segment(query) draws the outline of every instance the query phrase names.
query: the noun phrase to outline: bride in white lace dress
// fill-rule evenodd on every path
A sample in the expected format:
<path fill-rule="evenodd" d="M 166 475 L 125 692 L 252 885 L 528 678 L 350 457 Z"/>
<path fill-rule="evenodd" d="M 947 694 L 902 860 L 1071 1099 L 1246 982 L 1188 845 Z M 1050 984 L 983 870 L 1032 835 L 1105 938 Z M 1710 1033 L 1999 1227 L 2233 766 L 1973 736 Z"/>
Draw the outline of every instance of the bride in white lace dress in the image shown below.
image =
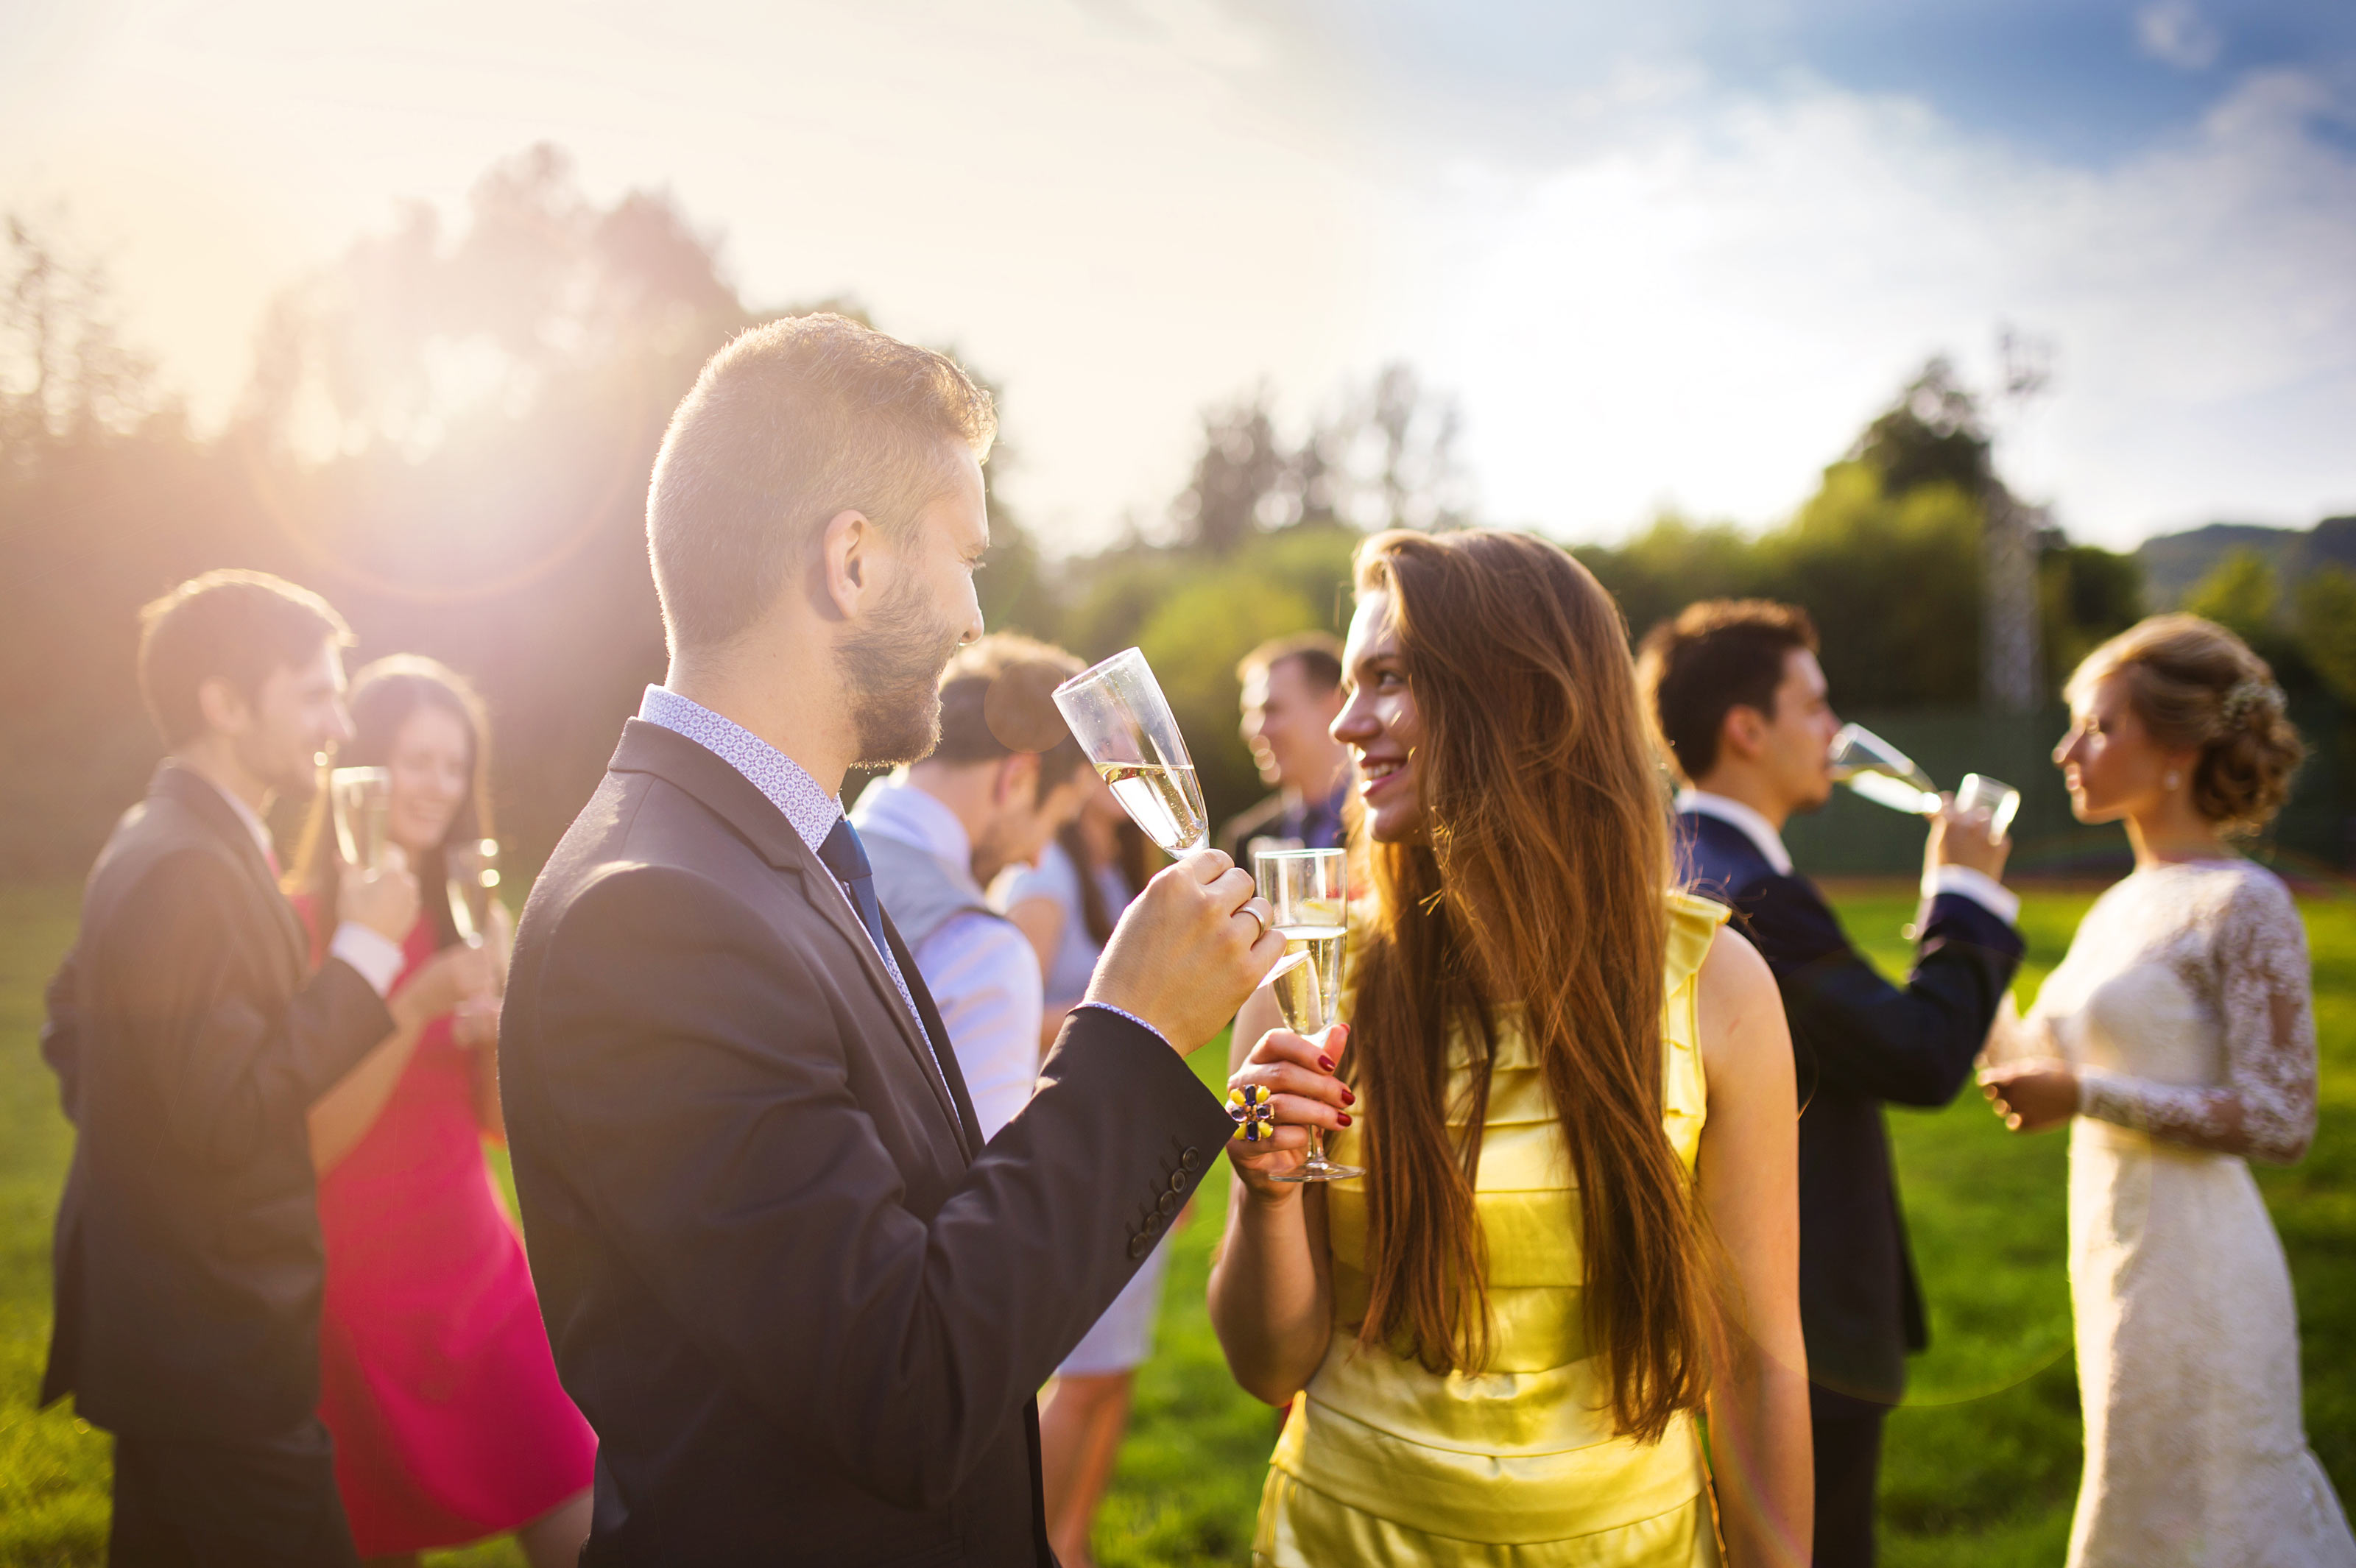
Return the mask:
<path fill-rule="evenodd" d="M 2086 1460 L 2070 1543 L 2070 1568 L 2213 1564 L 2221 1568 L 2356 1566 L 2356 1539 L 2303 1430 L 2296 1311 L 2285 1257 L 2245 1159 L 2289 1165 L 2304 1155 L 2316 1121 L 2316 1046 L 2306 938 L 2290 894 L 2273 874 L 2231 853 L 2225 836 L 2255 828 L 2280 808 L 2302 749 L 2265 665 L 2230 632 L 2189 615 L 2151 618 L 2096 650 L 2071 678 L 2072 729 L 2056 752 L 2081 820 L 2126 822 L 2137 869 L 2097 901 L 2021 1025 L 1996 1042 L 1982 1083 L 2009 1126 L 2029 1133 L 2071 1121 L 2070 1255 Z"/>

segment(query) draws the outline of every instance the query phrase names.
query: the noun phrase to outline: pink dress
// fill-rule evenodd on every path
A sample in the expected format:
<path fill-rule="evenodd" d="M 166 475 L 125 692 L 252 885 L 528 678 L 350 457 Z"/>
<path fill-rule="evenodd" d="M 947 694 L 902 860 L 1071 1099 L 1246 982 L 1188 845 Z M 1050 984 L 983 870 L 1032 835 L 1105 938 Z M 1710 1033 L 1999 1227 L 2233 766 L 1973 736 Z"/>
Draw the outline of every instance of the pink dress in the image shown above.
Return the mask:
<path fill-rule="evenodd" d="M 474 1111 L 472 1054 L 453 1040 L 448 1017 L 432 1023 L 378 1118 L 353 1149 L 319 1181 L 318 1203 L 327 1262 L 322 1333 L 322 1418 L 334 1436 L 337 1478 L 361 1557 L 393 1555 L 466 1542 L 518 1529 L 591 1486 L 596 1438 L 559 1382 L 519 1232 L 489 1171 Z M 407 940 L 403 981 L 435 951 L 433 926 L 423 918 Z"/>

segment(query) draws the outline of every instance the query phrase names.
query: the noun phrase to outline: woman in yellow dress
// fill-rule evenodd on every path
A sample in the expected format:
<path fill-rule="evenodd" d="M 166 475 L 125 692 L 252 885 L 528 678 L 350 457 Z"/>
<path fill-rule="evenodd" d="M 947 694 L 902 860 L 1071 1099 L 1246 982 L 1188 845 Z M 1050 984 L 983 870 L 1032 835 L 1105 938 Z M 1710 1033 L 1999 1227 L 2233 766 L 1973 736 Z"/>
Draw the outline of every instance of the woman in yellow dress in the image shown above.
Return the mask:
<path fill-rule="evenodd" d="M 1668 806 L 1641 713 L 1621 613 L 1590 575 L 1559 549 L 1523 535 L 1381 535 L 1361 546 L 1345 668 L 1350 698 L 1333 731 L 1355 753 L 1357 882 L 1340 1028 L 1317 1044 L 1281 1029 L 1264 990 L 1238 1019 L 1235 1085 L 1265 1088 L 1276 1117 L 1272 1136 L 1230 1145 L 1237 1179 L 1209 1307 L 1234 1375 L 1258 1398 L 1294 1402 L 1264 1489 L 1253 1562 L 1290 1568 L 1381 1563 L 1611 1568 L 1806 1563 L 1812 1489 L 1804 1365 L 1796 1306 L 1795 1110 L 1790 1044 L 1772 977 L 1717 907 L 1668 891 Z M 1275 1180 L 1301 1159 L 1310 1125 L 1327 1128 L 1332 1157 L 1367 1174 L 1323 1185 Z"/>

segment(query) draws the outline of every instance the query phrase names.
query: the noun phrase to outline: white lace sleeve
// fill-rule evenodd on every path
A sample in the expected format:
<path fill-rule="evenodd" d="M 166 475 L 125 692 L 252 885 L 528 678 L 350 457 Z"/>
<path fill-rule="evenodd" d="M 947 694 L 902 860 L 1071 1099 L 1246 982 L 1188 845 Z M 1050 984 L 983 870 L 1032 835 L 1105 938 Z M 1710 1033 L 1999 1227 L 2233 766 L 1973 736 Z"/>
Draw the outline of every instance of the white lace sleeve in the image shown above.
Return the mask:
<path fill-rule="evenodd" d="M 2080 1113 L 2190 1147 L 2248 1156 L 2271 1163 L 2290 1164 L 2303 1157 L 2316 1126 L 2317 1051 L 2309 965 L 2304 929 L 2287 891 L 2269 875 L 2247 876 L 2219 913 L 2210 949 L 2211 976 L 2223 1024 L 2226 1083 L 2216 1088 L 2175 1086 L 2092 1070 L 2080 1072 Z"/>

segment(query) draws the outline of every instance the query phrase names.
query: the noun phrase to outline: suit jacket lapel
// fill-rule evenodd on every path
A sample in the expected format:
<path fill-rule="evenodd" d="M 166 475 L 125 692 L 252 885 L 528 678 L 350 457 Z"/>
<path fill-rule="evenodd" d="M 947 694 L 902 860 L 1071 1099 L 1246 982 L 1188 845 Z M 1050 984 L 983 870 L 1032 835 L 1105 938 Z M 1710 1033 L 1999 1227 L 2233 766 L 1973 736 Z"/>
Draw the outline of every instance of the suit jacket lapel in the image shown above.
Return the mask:
<path fill-rule="evenodd" d="M 608 767 L 615 772 L 650 772 L 687 792 L 723 818 L 771 867 L 798 875 L 811 907 L 841 934 L 855 955 L 867 981 L 897 1027 L 904 1045 L 915 1059 L 961 1150 L 969 1160 L 979 1140 L 969 1141 L 966 1120 L 943 1076 L 953 1061 L 935 1012 L 921 1027 L 934 1029 L 942 1041 L 940 1070 L 934 1069 L 934 1057 L 873 943 L 835 879 L 801 838 L 782 812 L 734 766 L 696 741 L 656 724 L 634 719 L 626 721 L 623 738 Z M 930 999 L 912 962 L 900 952 L 894 952 L 913 995 L 929 1008 Z"/>
<path fill-rule="evenodd" d="M 213 783 L 168 760 L 159 770 L 150 794 L 172 799 L 197 816 L 222 840 L 266 910 L 280 945 L 284 967 L 296 985 L 308 966 L 310 944 L 295 912 L 270 872 L 269 865 L 246 826 Z"/>

